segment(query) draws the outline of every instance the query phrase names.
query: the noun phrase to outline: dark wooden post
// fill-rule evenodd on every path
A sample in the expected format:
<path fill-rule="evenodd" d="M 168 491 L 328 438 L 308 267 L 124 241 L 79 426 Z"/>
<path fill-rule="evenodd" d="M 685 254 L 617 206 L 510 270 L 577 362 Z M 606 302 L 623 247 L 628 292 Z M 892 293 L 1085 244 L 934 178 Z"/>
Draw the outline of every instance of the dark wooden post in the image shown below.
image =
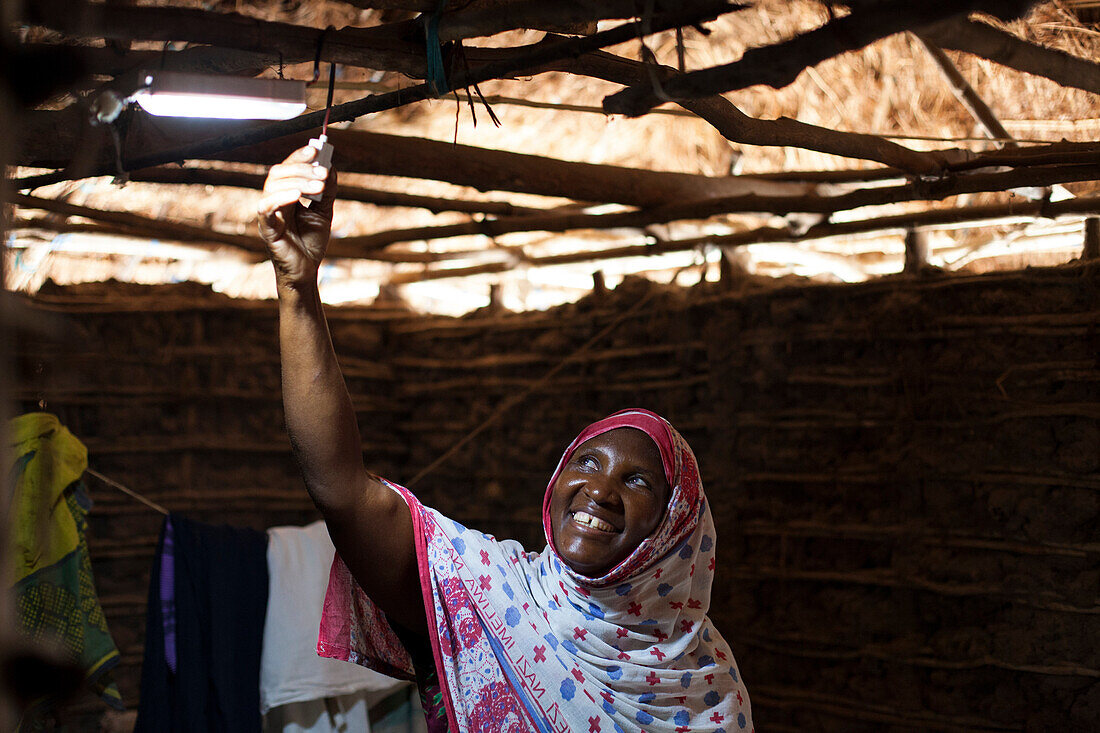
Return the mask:
<path fill-rule="evenodd" d="M 593 281 L 593 291 L 596 295 L 601 296 L 606 295 L 608 291 L 604 274 L 601 270 L 597 270 L 592 273 Z"/>
<path fill-rule="evenodd" d="M 1100 260 L 1100 218 L 1094 217 L 1089 217 L 1085 223 L 1085 232 L 1083 249 L 1081 260 L 1092 261 Z"/>
<path fill-rule="evenodd" d="M 905 254 L 903 272 L 917 274 L 928 268 L 927 254 L 928 256 L 927 240 L 923 232 L 915 228 L 911 228 L 906 231 L 905 242 Z"/>

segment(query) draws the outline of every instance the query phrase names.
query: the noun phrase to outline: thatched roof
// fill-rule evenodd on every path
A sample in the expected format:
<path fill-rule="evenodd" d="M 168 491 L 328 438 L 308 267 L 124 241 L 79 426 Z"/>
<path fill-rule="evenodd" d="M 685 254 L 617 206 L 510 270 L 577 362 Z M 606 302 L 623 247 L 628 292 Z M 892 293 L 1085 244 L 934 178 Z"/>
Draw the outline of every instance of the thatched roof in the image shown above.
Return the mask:
<path fill-rule="evenodd" d="M 17 190 L 7 253 L 10 287 L 32 290 L 48 277 L 63 281 L 112 277 L 150 282 L 197 278 L 234 295 L 266 296 L 274 290 L 252 221 L 264 168 L 315 133 L 321 112 L 284 123 L 224 124 L 166 121 L 130 109 L 110 125 L 89 126 L 89 107 L 104 89 L 119 88 L 128 73 L 150 66 L 310 79 L 315 53 L 339 65 L 333 135 L 344 193 L 336 211 L 334 244 L 324 283 L 328 300 L 372 300 L 381 286 L 423 308 L 458 312 L 487 302 L 493 283 L 506 307 L 531 308 L 575 298 L 592 286 L 591 272 L 602 270 L 612 286 L 621 274 L 639 272 L 688 282 L 725 272 L 854 280 L 899 272 L 910 241 L 910 271 L 980 269 L 1061 262 L 1081 253 L 1085 217 L 1098 212 L 1100 34 L 1094 2 L 851 2 L 844 6 L 801 0 L 763 0 L 738 8 L 702 3 L 651 4 L 651 13 L 630 25 L 636 3 L 535 3 L 530 0 L 480 0 L 449 4 L 438 25 L 456 92 L 434 99 L 425 88 L 425 31 L 415 17 L 427 0 L 358 0 L 279 4 L 170 2 L 98 5 L 48 0 L 25 5 L 9 69 L 40 69 L 41 86 L 16 84 L 30 104 L 11 173 Z M 324 107 L 324 83 L 311 90 L 311 108 Z M 478 90 L 502 124 L 495 127 Z"/>

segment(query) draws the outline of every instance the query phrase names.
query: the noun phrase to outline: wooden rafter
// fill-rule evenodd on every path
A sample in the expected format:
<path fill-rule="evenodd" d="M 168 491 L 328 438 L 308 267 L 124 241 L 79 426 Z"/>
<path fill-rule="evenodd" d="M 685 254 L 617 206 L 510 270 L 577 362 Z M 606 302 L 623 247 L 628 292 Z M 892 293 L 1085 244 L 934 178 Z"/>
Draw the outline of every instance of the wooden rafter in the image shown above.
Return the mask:
<path fill-rule="evenodd" d="M 918 181 L 895 186 L 866 188 L 838 195 L 764 196 L 758 194 L 705 200 L 676 202 L 644 209 L 608 214 L 550 214 L 479 221 L 448 225 L 395 230 L 341 240 L 339 247 L 343 256 L 361 256 L 397 242 L 425 240 L 470 235 L 498 236 L 508 233 L 532 231 L 560 231 L 587 229 L 638 228 L 681 220 L 700 220 L 721 214 L 768 213 L 778 215 L 797 213 L 811 213 L 829 216 L 837 212 L 914 200 L 936 200 L 962 194 L 995 191 L 1100 178 L 1100 161 L 1090 164 L 1035 167 L 994 173 L 981 172 L 951 177 L 935 182 Z"/>
<path fill-rule="evenodd" d="M 542 214 L 543 210 L 520 206 L 504 201 L 482 201 L 467 199 L 433 197 L 365 188 L 340 183 L 337 193 L 337 199 L 385 206 L 422 208 L 435 213 L 446 211 L 489 214 L 500 216 L 514 216 Z M 265 175 L 201 168 L 160 167 L 134 171 L 128 177 L 130 181 L 175 185 L 207 185 L 261 190 L 265 179 Z"/>
<path fill-rule="evenodd" d="M 321 60 L 369 68 L 392 70 L 423 76 L 425 67 L 423 44 L 393 36 L 389 30 L 348 28 L 326 32 L 322 29 L 258 19 L 235 13 L 219 13 L 190 8 L 168 7 L 138 7 L 110 4 L 42 0 L 24 5 L 24 21 L 81 38 L 101 38 L 119 41 L 171 41 L 201 44 L 262 54 L 270 65 L 278 62 L 279 52 L 287 63 L 313 60 L 321 41 Z"/>
<path fill-rule="evenodd" d="M 735 143 L 766 146 L 787 145 L 857 159 L 870 160 L 910 172 L 926 174 L 940 171 L 944 162 L 944 154 L 916 151 L 876 136 L 837 131 L 787 118 L 761 120 L 746 115 L 725 97 L 715 96 L 677 100 L 680 105 L 709 123 L 728 140 Z M 597 78 L 627 86 L 645 84 L 652 74 L 663 80 L 673 79 L 678 72 L 670 67 L 644 64 L 603 52 L 597 52 L 557 64 L 557 70 Z"/>
<path fill-rule="evenodd" d="M 159 240 L 189 244 L 202 247 L 227 245 L 256 256 L 257 260 L 266 259 L 266 246 L 258 236 L 238 235 L 176 221 L 157 219 L 127 212 L 76 205 L 63 201 L 13 193 L 10 202 L 23 209 L 46 211 L 68 217 L 79 217 L 101 223 L 101 226 L 73 227 L 63 221 L 54 223 L 43 220 L 21 223 L 35 228 L 141 237 L 151 237 Z M 366 258 L 393 263 L 431 263 L 469 256 L 470 252 L 427 253 L 394 251 L 376 253 Z"/>
<path fill-rule="evenodd" d="M 938 161 L 936 154 L 920 153 L 873 136 L 837 132 L 786 119 L 767 121 L 750 119 L 719 96 L 708 99 L 687 100 L 684 106 L 692 109 L 734 142 L 767 145 L 786 144 L 852 157 L 862 157 L 913 172 L 927 173 L 934 169 Z M 265 25 L 267 21 L 254 21 L 261 30 L 254 33 L 228 34 L 214 22 L 221 16 L 206 17 L 190 13 L 184 26 L 201 26 L 193 38 L 216 38 L 225 43 L 248 47 L 255 46 L 257 35 L 270 43 L 297 33 L 302 36 L 297 54 L 293 44 L 280 48 L 283 58 L 291 60 L 308 57 L 307 51 L 315 49 L 318 30 L 299 26 Z M 603 54 L 589 54 L 585 57 L 554 64 L 561 70 L 593 76 L 631 85 L 643 84 L 652 77 L 643 65 Z M 179 54 L 191 54 L 190 61 L 181 65 L 224 64 L 239 68 L 274 64 L 277 56 L 268 49 L 250 62 L 241 51 L 224 55 L 222 49 L 189 49 Z M 109 18 L 123 26 L 132 25 L 149 34 L 169 34 L 157 12 L 178 9 L 114 8 L 111 12 L 135 13 Z M 983 51 L 996 50 L 1005 44 L 993 45 L 1013 37 L 983 24 L 955 21 L 924 27 L 938 38 L 956 28 L 952 37 L 965 36 L 956 30 L 960 23 L 979 27 Z M 39 11 L 56 25 L 75 25 L 74 14 L 60 9 L 60 4 L 46 2 Z M 474 50 L 469 54 L 475 64 L 496 58 L 498 62 L 516 53 L 518 49 Z M 1084 67 L 1100 78 L 1100 66 L 1056 52 L 1052 52 L 1061 59 L 1076 63 L 1072 70 L 1079 73 Z M 423 53 L 416 43 L 408 41 L 408 46 L 397 54 L 403 58 Z M 346 38 L 342 43 L 368 45 L 376 42 L 367 37 Z M 1048 49 L 1020 42 L 1034 54 Z M 253 23 L 252 19 L 228 16 L 235 23 Z M 659 68 L 655 71 L 666 80 L 671 69 Z M 147 63 L 149 52 L 137 52 Z M 391 47 L 378 52 L 397 52 Z"/>
<path fill-rule="evenodd" d="M 512 76 L 520 72 L 550 64 L 560 59 L 580 55 L 644 35 L 712 19 L 737 7 L 720 0 L 686 4 L 685 9 L 649 19 L 644 25 L 639 22 L 625 23 L 611 29 L 588 36 L 529 47 L 521 54 L 501 61 L 487 63 L 469 73 L 456 73 L 454 84 L 464 86 Z M 133 169 L 156 166 L 187 158 L 201 158 L 283 136 L 313 130 L 322 124 L 326 112 L 317 112 L 214 139 L 185 145 L 175 149 L 146 155 L 130 162 Z M 332 122 L 349 121 L 369 113 L 392 109 L 434 96 L 434 90 L 427 84 L 421 84 L 410 88 L 372 96 L 332 107 L 330 118 Z M 110 164 L 100 163 L 78 173 L 60 173 L 37 177 L 32 181 L 21 181 L 18 185 L 23 189 L 78 177 L 112 174 L 116 172 Z"/>
<path fill-rule="evenodd" d="M 1029 42 L 982 22 L 962 19 L 953 19 L 919 29 L 919 33 L 943 48 L 974 54 L 1010 68 L 1050 79 L 1061 85 L 1100 94 L 1100 64 L 1073 56 L 1065 52 Z"/>
<path fill-rule="evenodd" d="M 129 212 L 100 210 L 56 200 L 18 194 L 11 194 L 9 201 L 19 207 L 47 211 L 65 216 L 79 216 L 116 225 L 140 233 L 157 237 L 165 237 L 174 241 L 227 245 L 255 253 L 265 253 L 266 249 L 262 241 L 257 237 L 220 232 L 211 228 L 191 225 L 180 222 L 162 222 Z"/>
<path fill-rule="evenodd" d="M 509 249 L 511 259 L 458 267 L 431 268 L 392 275 L 389 282 L 395 284 L 505 272 L 521 264 L 526 267 L 541 267 L 656 255 L 689 250 L 704 246 L 733 247 L 772 242 L 792 243 L 854 234 L 983 221 L 994 223 L 1001 220 L 1038 216 L 1049 218 L 1100 214 L 1100 196 L 1055 202 L 1030 202 L 968 207 L 958 207 L 839 223 L 822 222 L 800 233 L 786 228 L 764 227 L 727 235 L 700 237 L 535 257 L 524 256 L 520 250 Z M 258 238 L 238 235 L 225 235 L 206 229 L 127 213 L 101 210 L 38 197 L 17 196 L 13 202 L 22 208 L 43 210 L 105 223 L 101 225 L 71 225 L 63 221 L 34 220 L 16 223 L 21 227 L 131 236 L 146 236 L 204 246 L 227 244 L 259 257 L 263 246 Z M 368 258 L 393 263 L 420 263 L 425 265 L 478 255 L 474 252 L 375 252 L 365 254 Z M 363 253 L 348 253 L 337 238 L 330 246 L 330 255 L 364 257 Z"/>
<path fill-rule="evenodd" d="M 607 112 L 638 116 L 664 101 L 707 96 L 763 84 L 779 89 L 789 84 L 805 69 L 845 52 L 859 49 L 877 40 L 901 31 L 920 27 L 975 10 L 981 10 L 1002 17 L 1015 17 L 1030 7 L 1034 0 L 927 0 L 920 2 L 894 0 L 874 3 L 854 10 L 850 15 L 833 20 L 818 28 L 772 45 L 750 49 L 736 62 L 688 73 L 663 82 L 659 90 L 652 83 L 635 85 L 605 98 L 604 107 Z"/>
<path fill-rule="evenodd" d="M 809 184 L 752 180 L 735 177 L 715 177 L 573 162 L 538 156 L 423 139 L 354 130 L 329 129 L 330 138 L 338 151 L 336 167 L 349 172 L 432 179 L 487 190 L 500 190 L 569 198 L 576 200 L 646 206 L 671 201 L 743 194 L 756 191 L 774 195 L 804 193 L 813 187 Z M 127 168 L 140 170 L 150 158 L 159 164 L 179 158 L 231 161 L 270 165 L 283 159 L 289 152 L 305 144 L 312 132 L 304 132 L 249 145 L 199 144 L 184 152 L 147 153 L 165 146 L 161 139 L 170 141 L 194 133 L 194 126 L 184 122 L 159 121 L 154 128 L 132 127 L 125 148 L 144 152 L 134 157 L 123 157 Z M 39 131 L 29 135 L 19 163 L 39 166 L 53 162 L 35 156 L 51 151 L 66 124 L 64 113 L 40 113 L 28 123 Z M 16 180 L 18 188 L 36 187 L 66 177 L 55 175 Z M 215 142 L 250 137 L 248 129 L 212 138 Z M 114 166 L 102 165 L 94 169 L 100 174 L 112 174 Z M 234 125 L 206 127 L 207 131 L 242 128 Z"/>
<path fill-rule="evenodd" d="M 834 130 L 786 118 L 763 120 L 747 116 L 725 98 L 718 95 L 707 98 L 681 100 L 681 105 L 711 125 L 732 143 L 767 146 L 782 145 L 802 148 L 850 158 L 870 160 L 913 173 L 928 174 L 939 170 L 944 158 L 944 153 L 916 151 L 877 136 Z M 156 53 L 138 50 L 124 55 L 99 53 L 107 49 L 95 49 L 86 55 L 94 70 L 106 73 L 121 74 L 152 63 L 171 70 L 225 73 L 253 73 L 277 63 L 278 57 L 270 53 L 261 54 L 245 51 L 195 47 L 176 52 Z M 678 72 L 670 67 L 649 65 L 603 52 L 593 52 L 574 58 L 566 58 L 527 72 L 533 74 L 556 71 L 605 80 L 626 86 L 645 82 L 652 73 L 665 80 Z M 523 49 L 468 49 L 466 55 L 472 69 L 489 62 L 502 62 Z M 547 37 L 542 44 L 566 40 L 560 37 Z"/>
<path fill-rule="evenodd" d="M 764 227 L 727 235 L 708 236 L 537 257 L 522 256 L 520 250 L 510 249 L 511 259 L 455 268 L 428 269 L 394 276 L 393 284 L 424 280 L 503 272 L 521 264 L 528 267 L 549 266 L 678 252 L 705 246 L 733 247 L 770 242 L 796 242 L 873 232 L 982 221 L 991 222 L 1037 216 L 1049 218 L 1078 215 L 1100 215 L 1100 197 L 1086 197 L 1057 202 L 1015 202 L 1007 204 L 956 207 L 839 223 L 824 221 L 801 232 L 782 227 Z M 73 226 L 64 221 L 35 220 L 15 223 L 20 227 L 148 237 L 203 246 L 228 245 L 261 258 L 265 250 L 258 237 L 222 233 L 212 229 L 123 212 L 98 209 L 40 197 L 14 195 L 12 202 L 23 209 L 44 211 L 101 222 L 100 226 Z M 425 265 L 474 256 L 478 252 L 449 252 L 445 253 L 365 250 L 350 239 L 333 239 L 330 245 L 330 256 L 364 258 L 393 263 L 420 263 Z"/>
<path fill-rule="evenodd" d="M 514 22 L 520 22 L 515 27 L 554 31 L 569 28 L 571 32 L 581 32 L 592 25 L 597 14 L 608 11 L 598 4 L 576 0 L 554 3 L 561 7 L 551 14 L 546 3 L 533 3 L 529 0 L 452 0 L 442 5 L 445 14 L 460 10 L 470 15 L 477 13 L 494 13 L 498 15 L 519 16 Z M 412 13 L 435 13 L 441 6 L 436 0 L 343 0 L 349 4 L 363 9 L 400 10 Z"/>
<path fill-rule="evenodd" d="M 416 272 L 394 274 L 389 282 L 395 284 L 505 272 L 520 264 L 526 267 L 541 267 L 673 253 L 709 246 L 728 248 L 754 244 L 783 242 L 790 243 L 865 233 L 981 221 L 992 223 L 1000 220 L 1039 216 L 1051 218 L 1100 213 L 1100 196 L 1055 202 L 1030 202 L 974 207 L 957 207 L 858 221 L 838 223 L 823 222 L 799 233 L 786 228 L 763 227 L 733 234 L 664 241 L 597 250 L 533 257 L 514 256 L 511 262 L 493 262 L 465 267 L 429 268 Z"/>
<path fill-rule="evenodd" d="M 263 52 L 242 50 L 231 47 L 220 47 L 205 45 L 193 46 L 178 50 L 149 51 L 145 50 L 124 50 L 109 46 L 82 46 L 40 43 L 23 45 L 28 54 L 41 55 L 55 54 L 62 48 L 71 53 L 86 75 L 119 77 L 140 68 L 154 68 L 175 71 L 216 73 L 230 75 L 253 76 L 279 64 L 279 53 L 269 49 Z"/>
<path fill-rule="evenodd" d="M 280 51 L 287 62 L 312 60 L 320 48 L 321 60 L 369 68 L 396 71 L 423 78 L 425 73 L 424 30 L 420 22 L 406 21 L 364 28 L 322 29 L 257 19 L 236 13 L 217 13 L 189 8 L 167 7 L 131 7 L 111 4 L 75 3 L 64 0 L 44 0 L 26 5 L 25 21 L 76 36 L 127 41 L 176 41 L 232 48 L 268 54 Z M 580 20 L 631 18 L 638 12 L 635 0 L 611 0 L 597 4 L 570 2 L 557 3 L 525 2 L 512 4 L 512 12 L 502 13 L 498 8 L 479 6 L 442 15 L 437 32 L 441 42 L 494 34 L 522 27 L 562 24 L 571 25 Z M 668 14 L 685 17 L 685 23 L 699 22 L 721 7 L 720 13 L 738 10 L 741 6 L 704 0 L 695 0 L 658 9 L 658 17 Z"/>
<path fill-rule="evenodd" d="M 375 133 L 333 130 L 333 139 L 341 153 L 339 165 L 347 171 L 436 178 L 458 184 L 505 188 L 548 195 L 583 192 L 585 200 L 622 202 L 649 208 L 612 214 L 541 212 L 535 215 L 385 232 L 342 240 L 336 246 L 342 256 L 370 256 L 379 249 L 396 242 L 478 234 L 491 236 L 520 231 L 556 231 L 644 226 L 683 219 L 702 219 L 719 214 L 762 212 L 778 214 L 809 212 L 827 215 L 839 210 L 911 200 L 943 198 L 957 194 L 1094 179 L 1100 171 L 1100 149 L 1095 145 L 1066 143 L 994 152 L 952 165 L 948 175 L 937 180 L 863 189 L 836 196 L 809 195 L 811 186 L 740 177 L 715 178 L 559 161 L 527 155 Z M 276 162 L 304 141 L 292 137 L 233 152 L 232 160 L 264 164 Z M 136 173 L 138 179 L 194 183 L 196 172 L 162 170 Z M 210 182 L 260 185 L 259 176 L 211 171 L 202 173 Z M 982 170 L 1015 165 L 1019 170 L 991 173 Z M 357 195 L 360 190 L 350 189 L 357 200 L 368 200 L 371 194 Z"/>

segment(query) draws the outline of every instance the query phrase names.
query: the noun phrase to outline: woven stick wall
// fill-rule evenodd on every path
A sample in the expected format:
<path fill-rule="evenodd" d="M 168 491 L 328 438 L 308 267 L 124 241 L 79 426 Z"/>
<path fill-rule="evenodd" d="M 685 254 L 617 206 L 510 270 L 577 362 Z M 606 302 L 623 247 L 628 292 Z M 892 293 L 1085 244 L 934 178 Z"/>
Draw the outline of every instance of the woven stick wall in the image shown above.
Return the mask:
<path fill-rule="evenodd" d="M 535 384 L 568 353 L 617 320 L 614 330 L 415 486 L 425 501 L 471 526 L 541 548 L 540 498 L 560 451 L 585 422 L 631 404 L 652 407 L 676 423 L 698 452 L 719 530 L 719 565 L 712 613 L 738 656 L 760 730 L 1083 730 L 1100 715 L 1100 600 L 1097 593 L 1100 505 L 1100 416 L 1096 401 L 1100 344 L 1100 271 L 1093 265 L 959 279 L 909 279 L 862 285 L 731 292 L 711 283 L 688 291 L 634 281 L 545 314 L 512 315 L 489 311 L 464 319 L 431 319 L 378 309 L 333 309 L 333 333 L 360 416 L 368 465 L 396 481 L 406 481 L 482 422 L 502 400 Z M 186 286 L 146 289 L 107 285 L 43 294 L 31 308 L 65 316 L 77 335 L 63 344 L 21 343 L 22 407 L 53 410 L 89 445 L 92 466 L 161 503 L 199 518 L 261 527 L 314 518 L 282 430 L 273 307 L 219 299 Z M 105 608 L 124 654 L 121 685 L 128 704 L 136 704 L 145 585 L 159 517 L 145 507 L 92 481 L 91 548 Z M 98 711 L 90 700 L 69 710 L 69 719 L 92 731 Z"/>

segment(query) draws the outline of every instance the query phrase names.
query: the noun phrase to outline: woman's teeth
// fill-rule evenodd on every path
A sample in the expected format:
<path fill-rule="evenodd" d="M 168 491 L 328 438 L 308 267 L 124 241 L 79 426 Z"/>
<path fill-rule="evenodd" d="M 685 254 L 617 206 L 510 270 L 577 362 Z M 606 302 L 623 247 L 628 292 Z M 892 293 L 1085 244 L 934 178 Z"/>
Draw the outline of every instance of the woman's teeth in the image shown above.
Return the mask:
<path fill-rule="evenodd" d="M 614 531 L 614 526 L 605 521 L 591 515 L 583 511 L 578 511 L 573 514 L 573 518 L 577 523 L 603 531 L 610 532 Z"/>

